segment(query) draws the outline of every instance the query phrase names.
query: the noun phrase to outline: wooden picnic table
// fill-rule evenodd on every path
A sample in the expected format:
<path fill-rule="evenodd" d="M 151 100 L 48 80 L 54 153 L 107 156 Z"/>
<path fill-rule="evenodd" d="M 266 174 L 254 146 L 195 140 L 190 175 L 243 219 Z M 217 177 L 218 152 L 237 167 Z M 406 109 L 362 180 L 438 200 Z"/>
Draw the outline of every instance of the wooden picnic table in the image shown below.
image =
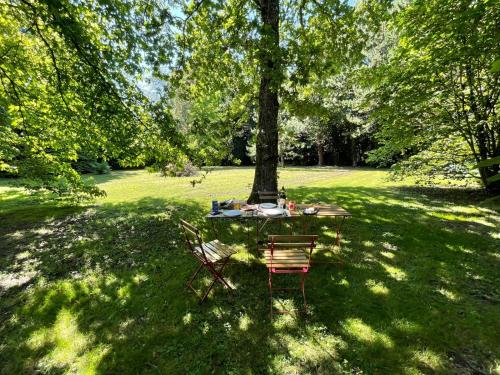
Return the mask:
<path fill-rule="evenodd" d="M 232 217 L 228 217 L 221 214 L 213 215 L 210 213 L 206 215 L 206 219 L 210 221 L 212 225 L 212 229 L 216 232 L 215 225 L 215 220 L 243 221 L 246 225 L 247 229 L 248 239 L 250 239 L 249 222 L 252 220 L 263 221 L 261 226 L 258 222 L 256 227 L 257 247 L 260 233 L 269 222 L 275 220 L 286 220 L 303 219 L 303 234 L 306 234 L 308 221 L 309 220 L 315 217 L 325 217 L 332 218 L 334 223 L 334 227 L 336 234 L 335 244 L 340 247 L 341 231 L 344 223 L 346 219 L 352 216 L 348 211 L 339 206 L 331 204 L 298 204 L 296 210 L 286 210 L 284 215 L 276 216 L 265 216 L 262 214 L 255 214 L 255 212 L 247 213 L 243 211 L 241 216 Z M 312 207 L 317 208 L 317 213 L 310 215 L 303 214 L 303 210 Z"/>
<path fill-rule="evenodd" d="M 346 219 L 352 216 L 348 211 L 339 206 L 331 204 L 297 204 L 297 210 L 291 212 L 292 216 L 296 215 L 297 216 L 308 218 L 317 217 L 328 217 L 333 219 L 336 233 L 336 245 L 340 247 L 340 242 L 341 230 L 344 223 Z M 305 215 L 300 212 L 309 207 L 313 207 L 319 211 L 313 215 Z M 307 231 L 307 221 L 304 220 L 304 235 Z"/>

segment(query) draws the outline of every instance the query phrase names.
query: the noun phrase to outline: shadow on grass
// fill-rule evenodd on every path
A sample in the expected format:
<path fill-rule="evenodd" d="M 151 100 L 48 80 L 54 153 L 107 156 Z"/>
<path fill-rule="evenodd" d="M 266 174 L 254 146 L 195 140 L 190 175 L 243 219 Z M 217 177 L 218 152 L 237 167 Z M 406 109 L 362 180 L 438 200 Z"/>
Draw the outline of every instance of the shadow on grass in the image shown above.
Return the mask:
<path fill-rule="evenodd" d="M 134 203 L 85 207 L 40 208 L 29 223 L 29 211 L 9 211 L 9 226 L 2 229 L 0 327 L 0 362 L 4 364 L 3 373 L 86 371 L 100 373 L 297 373 L 382 373 L 472 371 L 487 371 L 499 353 L 495 343 L 499 321 L 494 239 L 492 235 L 497 217 L 467 212 L 463 206 L 456 208 L 445 199 L 439 200 L 401 190 L 365 188 L 299 188 L 288 191 L 296 201 L 335 202 L 354 214 L 345 230 L 342 252 L 344 267 L 320 262 L 314 264 L 306 284 L 311 312 L 308 317 L 282 316 L 270 322 L 266 268 L 257 261 L 240 256 L 227 267 L 228 277 L 236 286 L 235 293 L 216 287 L 206 304 L 199 306 L 196 299 L 183 285 L 197 264 L 185 251 L 177 223 L 181 217 L 207 229 L 202 213 L 205 208 L 191 202 L 147 198 Z M 309 229 L 320 234 L 325 242 L 334 241 L 328 220 L 319 220 Z M 221 232 L 222 241 L 235 244 L 245 242 L 245 235 L 235 227 Z M 316 254 L 317 261 L 329 259 L 328 251 Z M 210 280 L 206 277 L 196 284 L 202 289 Z"/>
<path fill-rule="evenodd" d="M 94 180 L 96 184 L 101 184 L 120 179 L 130 178 L 132 176 L 138 176 L 143 175 L 146 171 L 142 168 L 140 169 L 114 170 L 109 173 L 103 174 L 87 174 L 83 175 L 83 178 L 90 178 Z"/>

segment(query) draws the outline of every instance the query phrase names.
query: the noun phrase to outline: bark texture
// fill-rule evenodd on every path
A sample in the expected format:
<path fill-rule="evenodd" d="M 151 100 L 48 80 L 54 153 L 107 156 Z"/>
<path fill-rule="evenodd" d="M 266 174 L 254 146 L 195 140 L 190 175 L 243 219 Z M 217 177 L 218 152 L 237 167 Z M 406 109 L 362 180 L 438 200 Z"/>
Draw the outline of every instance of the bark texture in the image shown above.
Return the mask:
<path fill-rule="evenodd" d="M 318 166 L 324 166 L 325 164 L 324 145 L 320 142 L 317 143 L 318 161 Z"/>
<path fill-rule="evenodd" d="M 277 191 L 278 140 L 278 112 L 279 108 L 278 93 L 281 80 L 281 73 L 279 46 L 279 0 L 259 0 L 259 7 L 261 19 L 260 62 L 261 74 L 259 94 L 259 111 L 257 128 L 258 130 L 256 146 L 256 166 L 252 191 L 248 201 L 253 203 L 258 201 L 258 191 Z"/>

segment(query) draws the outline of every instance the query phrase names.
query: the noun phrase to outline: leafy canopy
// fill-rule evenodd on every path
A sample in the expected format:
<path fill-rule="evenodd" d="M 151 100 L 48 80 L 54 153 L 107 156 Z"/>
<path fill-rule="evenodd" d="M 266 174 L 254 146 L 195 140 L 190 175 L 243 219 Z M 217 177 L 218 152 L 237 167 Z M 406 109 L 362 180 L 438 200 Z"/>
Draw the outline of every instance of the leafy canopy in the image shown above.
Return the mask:
<path fill-rule="evenodd" d="M 168 23 L 170 15 L 160 2 L 131 1 L 127 2 L 108 0 L 75 2 L 63 0 L 32 1 L 28 0 L 2 1 L 0 3 L 0 133 L 2 140 L 0 147 L 0 169 L 25 177 L 27 186 L 34 189 L 45 188 L 61 194 L 76 193 L 95 195 L 100 193 L 92 184 L 81 178 L 71 165 L 81 153 L 99 158 L 116 158 L 126 166 L 142 163 L 154 149 L 164 154 L 173 153 L 172 140 L 175 140 L 175 129 L 166 108 L 153 104 L 136 86 L 147 63 L 167 61 L 171 44 L 170 31 L 166 25 L 160 33 L 151 31 Z"/>

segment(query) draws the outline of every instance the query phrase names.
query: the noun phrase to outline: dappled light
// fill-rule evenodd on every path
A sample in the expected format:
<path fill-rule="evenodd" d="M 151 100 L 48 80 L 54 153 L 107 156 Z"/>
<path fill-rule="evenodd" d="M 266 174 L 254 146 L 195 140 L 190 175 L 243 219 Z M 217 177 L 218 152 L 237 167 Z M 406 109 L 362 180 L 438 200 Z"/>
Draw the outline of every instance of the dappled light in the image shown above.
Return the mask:
<path fill-rule="evenodd" d="M 56 319 L 52 327 L 43 328 L 32 333 L 27 341 L 27 345 L 31 350 L 41 352 L 48 350 L 47 354 L 41 359 L 38 365 L 38 370 L 43 371 L 52 371 L 58 369 L 65 369 L 71 372 L 94 373 L 100 362 L 105 355 L 108 349 L 105 345 L 93 345 L 94 338 L 90 336 L 86 336 L 79 331 L 76 318 L 71 315 L 71 312 L 65 309 L 61 309 L 57 314 Z"/>
<path fill-rule="evenodd" d="M 472 346 L 476 358 L 483 358 L 481 368 L 494 366 L 495 327 L 498 323 L 498 283 L 495 276 L 498 253 L 496 227 L 486 224 L 498 221 L 497 211 L 488 212 L 459 201 L 448 202 L 444 192 L 442 201 L 383 182 L 384 173 L 361 171 L 345 172 L 344 178 L 314 179 L 314 172 L 287 168 L 289 195 L 298 201 L 330 202 L 342 205 L 354 215 L 345 225 L 340 248 L 334 245 L 335 235 L 327 218 L 310 223 L 307 231 L 320 234 L 318 250 L 313 253 L 313 265 L 306 280 L 309 314 L 302 314 L 300 292 L 275 293 L 274 307 L 293 311 L 270 319 L 266 269 L 260 254 L 248 245 L 247 227 L 235 224 L 219 226 L 219 239 L 239 249 L 227 267 L 227 279 L 235 289 L 214 288 L 202 306 L 184 285 L 196 265 L 185 249 L 177 221 L 184 217 L 200 227 L 208 241 L 216 236 L 202 217 L 211 202 L 189 189 L 173 200 L 151 189 L 152 197 L 140 196 L 126 202 L 118 191 L 124 188 L 127 177 L 106 180 L 105 184 L 118 193 L 100 201 L 99 205 L 56 208 L 36 203 L 0 206 L 0 214 L 10 219 L 1 229 L 0 293 L 3 325 L 0 331 L 4 343 L 0 352 L 6 373 L 19 373 L 28 371 L 93 373 L 140 372 L 144 369 L 172 373 L 207 373 L 217 367 L 238 373 L 397 373 L 444 372 L 459 362 L 461 368 L 469 368 Z M 212 279 L 205 273 L 193 285 L 202 291 Z M 297 187 L 304 172 L 315 186 Z M 236 170 L 234 185 L 244 188 L 242 171 Z M 295 287 L 296 278 L 283 278 L 280 285 Z M 286 231 L 300 231 L 300 222 L 286 227 Z M 218 181 L 207 180 L 205 189 L 214 188 Z M 158 183 L 168 185 L 170 180 L 158 179 Z M 433 215 L 445 209 L 446 215 Z"/>
<path fill-rule="evenodd" d="M 35 374 L 301 375 L 500 374 L 500 94 L 499 1 L 415 0 L 0 0 L 0 375 Z"/>
<path fill-rule="evenodd" d="M 368 325 L 364 323 L 361 319 L 355 318 L 350 318 L 341 324 L 344 329 L 345 333 L 364 343 L 375 345 L 380 345 L 386 349 L 390 349 L 395 345 L 389 336 L 383 333 L 378 332 Z"/>

